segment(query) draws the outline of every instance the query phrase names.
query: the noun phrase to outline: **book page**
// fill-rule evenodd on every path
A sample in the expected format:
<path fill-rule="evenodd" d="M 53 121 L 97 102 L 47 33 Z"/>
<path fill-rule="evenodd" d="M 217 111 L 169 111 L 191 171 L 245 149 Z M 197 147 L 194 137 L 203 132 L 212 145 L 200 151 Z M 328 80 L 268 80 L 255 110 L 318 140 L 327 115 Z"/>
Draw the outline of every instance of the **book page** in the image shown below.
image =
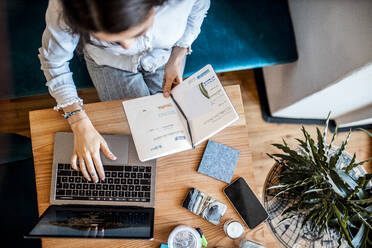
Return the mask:
<path fill-rule="evenodd" d="M 195 73 L 171 91 L 175 99 L 178 103 L 189 121 L 194 145 L 198 144 L 220 131 L 238 119 L 239 117 L 231 103 L 222 85 L 210 64 Z"/>
<path fill-rule="evenodd" d="M 171 98 L 166 98 L 161 94 L 155 94 L 157 95 L 148 96 L 122 102 L 127 117 L 132 134 L 139 158 L 141 161 L 145 161 L 159 157 L 186 150 L 191 148 L 191 142 L 187 130 L 185 122 Z"/>

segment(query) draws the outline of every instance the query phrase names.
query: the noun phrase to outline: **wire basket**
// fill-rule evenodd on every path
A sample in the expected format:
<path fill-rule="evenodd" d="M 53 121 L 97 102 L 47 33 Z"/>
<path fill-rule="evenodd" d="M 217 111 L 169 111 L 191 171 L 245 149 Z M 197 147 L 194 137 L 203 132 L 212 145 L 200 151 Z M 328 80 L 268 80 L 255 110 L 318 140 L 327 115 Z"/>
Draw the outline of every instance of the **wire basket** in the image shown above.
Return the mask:
<path fill-rule="evenodd" d="M 274 198 L 272 195 L 268 194 L 268 188 L 279 184 L 279 176 L 282 170 L 283 166 L 278 164 L 275 164 L 268 174 L 264 186 L 264 205 L 269 215 L 267 223 L 276 239 L 285 247 L 292 248 L 300 247 L 303 248 L 309 247 L 314 248 L 316 247 L 329 248 L 339 247 L 338 242 L 339 235 L 337 231 L 331 228 L 324 231 L 322 235 L 318 235 L 318 230 L 310 230 L 310 223 L 308 223 L 301 229 L 303 218 L 300 213 L 299 213 L 291 218 L 283 221 L 282 220 L 287 217 L 289 213 L 282 215 L 282 212 L 288 207 L 292 205 L 297 197 L 288 193 L 284 193 Z M 347 152 L 343 152 L 336 165 L 337 168 L 342 168 L 349 164 L 352 158 Z M 361 166 L 355 168 L 350 172 L 350 176 L 356 179 L 366 174 L 366 170 Z M 340 247 L 348 247 L 347 242 L 343 240 Z M 331 155 L 337 150 L 333 148 L 331 150 Z"/>

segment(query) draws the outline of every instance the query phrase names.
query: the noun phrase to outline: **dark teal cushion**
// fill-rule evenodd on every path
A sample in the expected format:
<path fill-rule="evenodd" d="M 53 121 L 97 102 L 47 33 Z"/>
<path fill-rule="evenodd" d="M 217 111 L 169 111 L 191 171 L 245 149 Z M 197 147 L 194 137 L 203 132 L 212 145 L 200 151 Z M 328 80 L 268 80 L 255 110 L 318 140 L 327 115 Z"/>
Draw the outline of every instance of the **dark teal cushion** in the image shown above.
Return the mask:
<path fill-rule="evenodd" d="M 186 76 L 207 64 L 211 64 L 217 72 L 239 70 L 295 61 L 297 57 L 295 41 L 287 1 L 281 0 L 243 0 L 239 1 L 217 0 L 211 0 L 211 6 L 208 15 L 203 24 L 201 33 L 193 45 L 193 53 L 188 57 L 184 75 Z M 45 12 L 48 4 L 48 0 L 4 0 L 6 9 L 3 13 L 7 15 L 8 41 L 10 47 L 9 60 L 11 71 L 11 82 L 3 82 L 0 88 L 0 98 L 10 98 L 48 93 L 38 57 L 38 49 L 41 45 L 42 33 L 45 27 Z M 93 87 L 82 57 L 76 56 L 72 60 L 70 66 L 78 89 Z"/>
<path fill-rule="evenodd" d="M 9 60 L 11 71 L 11 82 L 8 83 L 8 87 L 1 87 L 0 92 L 0 98 L 8 98 L 44 94 L 48 93 L 48 88 L 45 86 L 46 80 L 40 68 L 40 62 L 38 56 L 38 50 L 41 45 L 42 34 L 45 28 L 45 14 L 48 4 L 48 0 L 6 0 L 5 3 L 7 19 L 8 37 L 8 43 L 10 47 L 10 56 Z M 76 85 L 79 89 L 93 87 L 82 57 L 74 56 L 70 65 Z"/>
<path fill-rule="evenodd" d="M 25 160 L 4 164 L 0 164 L 0 231 L 1 248 L 41 248 L 41 239 L 25 239 L 23 235 L 27 235 L 38 219 L 38 212 L 37 197 L 35 179 L 33 159 L 31 158 Z"/>
<path fill-rule="evenodd" d="M 292 24 L 289 11 L 287 0 L 242 0 L 238 1 L 216 0 L 211 0 L 211 6 L 208 14 L 204 21 L 201 32 L 197 39 L 192 46 L 193 52 L 187 59 L 185 71 L 185 76 L 189 75 L 202 67 L 206 64 L 211 64 L 217 72 L 231 71 L 254 68 L 295 61 L 298 57 Z"/>
<path fill-rule="evenodd" d="M 33 157 L 32 150 L 31 142 L 30 138 L 16 134 L 4 133 L 0 133 L 0 165 L 2 164 L 11 163 L 17 161 L 25 160 Z"/>
<path fill-rule="evenodd" d="M 0 233 L 1 247 L 23 247 L 28 248 L 41 247 L 41 240 L 27 240 L 22 237 L 29 232 L 31 228 L 38 218 L 37 200 L 33 159 L 31 144 L 31 139 L 17 134 L 8 134 L 0 133 L 0 222 Z"/>

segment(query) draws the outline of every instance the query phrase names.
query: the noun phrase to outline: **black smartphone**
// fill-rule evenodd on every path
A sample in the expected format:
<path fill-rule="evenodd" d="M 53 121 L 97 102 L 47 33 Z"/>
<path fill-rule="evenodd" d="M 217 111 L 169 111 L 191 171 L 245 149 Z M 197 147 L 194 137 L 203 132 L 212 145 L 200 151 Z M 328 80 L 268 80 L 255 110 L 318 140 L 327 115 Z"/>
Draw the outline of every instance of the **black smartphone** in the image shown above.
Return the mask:
<path fill-rule="evenodd" d="M 239 214 L 244 221 L 251 230 L 268 218 L 268 214 L 258 199 L 248 185 L 244 179 L 240 177 L 231 183 L 231 184 L 224 188 L 224 192 Z"/>

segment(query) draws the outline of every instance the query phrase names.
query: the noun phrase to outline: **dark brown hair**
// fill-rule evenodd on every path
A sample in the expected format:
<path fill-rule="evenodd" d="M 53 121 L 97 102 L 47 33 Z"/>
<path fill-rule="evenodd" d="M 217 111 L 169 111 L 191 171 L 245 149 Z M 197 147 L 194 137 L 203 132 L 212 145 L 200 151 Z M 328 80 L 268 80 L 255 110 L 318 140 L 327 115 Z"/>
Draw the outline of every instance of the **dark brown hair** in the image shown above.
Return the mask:
<path fill-rule="evenodd" d="M 70 33 L 80 35 L 78 51 L 82 51 L 82 49 L 86 43 L 92 44 L 90 37 L 91 32 L 95 32 L 118 33 L 124 31 L 140 24 L 147 18 L 152 8 L 163 4 L 167 0 L 60 0 L 62 4 L 63 12 L 61 16 L 69 28 Z"/>

